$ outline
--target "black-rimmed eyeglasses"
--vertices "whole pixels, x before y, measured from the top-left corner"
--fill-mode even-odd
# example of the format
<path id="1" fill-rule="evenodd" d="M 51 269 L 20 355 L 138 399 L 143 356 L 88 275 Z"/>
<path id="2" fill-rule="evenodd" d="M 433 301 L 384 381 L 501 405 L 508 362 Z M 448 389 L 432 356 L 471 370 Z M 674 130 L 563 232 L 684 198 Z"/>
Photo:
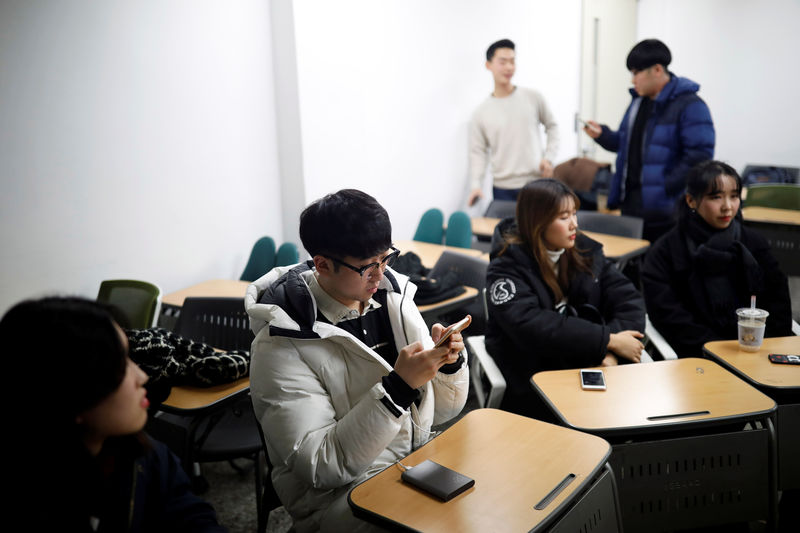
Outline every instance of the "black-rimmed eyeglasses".
<path id="1" fill-rule="evenodd" d="M 392 266 L 397 258 L 400 254 L 400 250 L 391 245 L 392 252 L 385 257 L 380 262 L 376 262 L 360 267 L 356 267 L 334 257 L 324 256 L 331 260 L 335 263 L 348 268 L 358 273 L 362 278 L 366 273 L 367 277 L 372 277 L 375 273 L 375 269 L 380 268 L 381 272 L 385 271 L 387 266 Z"/>

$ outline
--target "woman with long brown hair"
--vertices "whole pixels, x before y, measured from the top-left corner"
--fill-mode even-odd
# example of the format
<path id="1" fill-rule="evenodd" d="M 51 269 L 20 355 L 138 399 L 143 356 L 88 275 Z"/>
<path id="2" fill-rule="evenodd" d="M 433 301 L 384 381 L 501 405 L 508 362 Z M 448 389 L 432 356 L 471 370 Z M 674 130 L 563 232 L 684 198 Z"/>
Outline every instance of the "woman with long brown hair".
<path id="1" fill-rule="evenodd" d="M 643 346 L 640 340 L 645 320 L 644 300 L 633 284 L 602 254 L 602 245 L 578 232 L 576 213 L 580 200 L 565 184 L 549 178 L 529 182 L 521 191 L 517 202 L 516 217 L 503 220 L 496 228 L 491 262 L 487 274 L 487 298 L 489 317 L 486 339 L 487 349 L 494 357 L 508 384 L 502 408 L 525 415 L 547 418 L 547 414 L 531 389 L 529 381 L 533 374 L 542 370 L 616 365 L 622 362 L 639 362 Z"/>

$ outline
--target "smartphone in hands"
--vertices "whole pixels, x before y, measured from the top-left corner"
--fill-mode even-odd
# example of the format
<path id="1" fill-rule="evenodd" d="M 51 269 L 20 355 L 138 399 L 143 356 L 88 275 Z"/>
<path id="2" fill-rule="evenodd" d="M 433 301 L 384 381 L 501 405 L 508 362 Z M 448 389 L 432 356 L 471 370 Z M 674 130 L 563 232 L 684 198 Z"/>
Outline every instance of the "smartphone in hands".
<path id="1" fill-rule="evenodd" d="M 461 320 L 451 325 L 443 331 L 442 335 L 436 343 L 434 347 L 439 347 L 445 343 L 450 336 L 454 333 L 460 332 L 470 325 L 472 316 L 468 315 Z"/>
<path id="2" fill-rule="evenodd" d="M 584 127 L 589 129 L 595 132 L 600 132 L 601 130 L 595 126 L 582 119 L 579 116 L 577 119 Z"/>

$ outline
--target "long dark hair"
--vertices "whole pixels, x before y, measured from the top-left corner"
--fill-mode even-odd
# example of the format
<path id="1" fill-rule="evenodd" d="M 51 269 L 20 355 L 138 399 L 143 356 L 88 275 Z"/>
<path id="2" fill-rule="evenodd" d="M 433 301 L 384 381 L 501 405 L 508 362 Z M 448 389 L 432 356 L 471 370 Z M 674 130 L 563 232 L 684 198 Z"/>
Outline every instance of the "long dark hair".
<path id="1" fill-rule="evenodd" d="M 575 247 L 567 249 L 559 260 L 558 276 L 551 266 L 544 240 L 544 233 L 562 210 L 565 200 L 572 199 L 577 210 L 580 205 L 579 199 L 571 189 L 562 182 L 552 179 L 538 179 L 530 182 L 523 187 L 518 196 L 516 210 L 516 232 L 504 236 L 507 244 L 520 244 L 528 249 L 537 263 L 544 281 L 553 293 L 556 302 L 561 300 L 569 287 L 569 283 L 578 271 L 591 272 L 591 260 L 580 253 Z"/>
<path id="2" fill-rule="evenodd" d="M 12 483 L 15 487 L 15 498 L 22 506 L 31 505 L 28 501 L 40 502 L 53 478 L 61 480 L 58 495 L 52 498 L 33 515 L 34 524 L 59 524 L 69 529 L 72 522 L 88 521 L 91 506 L 96 502 L 102 477 L 98 463 L 85 446 L 83 431 L 77 420 L 78 415 L 95 406 L 117 389 L 125 376 L 128 354 L 109 307 L 93 301 L 77 298 L 50 297 L 18 303 L 0 319 L 0 344 L 4 352 L 6 381 L 4 388 L 15 402 L 10 404 L 7 427 L 15 436 L 14 443 L 19 455 L 12 463 Z M 142 433 L 116 440 L 113 447 L 128 450 L 142 438 Z M 120 439 L 127 444 L 119 448 Z"/>
<path id="3" fill-rule="evenodd" d="M 723 162 L 715 160 L 706 160 L 695 165 L 686 174 L 687 194 L 693 198 L 699 206 L 705 196 L 715 194 L 721 191 L 723 186 L 722 177 L 727 176 L 735 179 L 737 195 L 741 198 L 742 184 L 741 178 L 734 168 Z M 683 197 L 679 201 L 679 217 L 683 218 L 690 215 L 691 209 Z M 737 219 L 741 217 L 741 209 L 736 214 Z"/>

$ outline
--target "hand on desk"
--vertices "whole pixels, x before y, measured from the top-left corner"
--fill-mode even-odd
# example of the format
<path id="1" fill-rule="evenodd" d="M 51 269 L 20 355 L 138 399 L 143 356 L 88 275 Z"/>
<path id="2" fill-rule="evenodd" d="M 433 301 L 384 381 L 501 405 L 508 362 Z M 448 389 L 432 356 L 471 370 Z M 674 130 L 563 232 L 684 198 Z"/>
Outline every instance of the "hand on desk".
<path id="1" fill-rule="evenodd" d="M 633 330 L 627 330 L 611 334 L 607 348 L 617 356 L 631 361 L 637 363 L 641 361 L 641 355 L 643 348 L 643 344 L 638 340 L 644 337 L 643 333 Z"/>
<path id="2" fill-rule="evenodd" d="M 424 350 L 421 342 L 417 341 L 405 347 L 399 352 L 397 360 L 394 366 L 394 370 L 410 387 L 415 389 L 420 387 L 434 378 L 441 367 L 446 364 L 455 363 L 458 359 L 460 351 L 464 349 L 462 333 L 453 333 L 450 337 L 449 342 L 437 348 Z M 438 340 L 445 328 L 439 324 L 434 324 L 432 331 L 432 337 L 435 343 Z"/>

